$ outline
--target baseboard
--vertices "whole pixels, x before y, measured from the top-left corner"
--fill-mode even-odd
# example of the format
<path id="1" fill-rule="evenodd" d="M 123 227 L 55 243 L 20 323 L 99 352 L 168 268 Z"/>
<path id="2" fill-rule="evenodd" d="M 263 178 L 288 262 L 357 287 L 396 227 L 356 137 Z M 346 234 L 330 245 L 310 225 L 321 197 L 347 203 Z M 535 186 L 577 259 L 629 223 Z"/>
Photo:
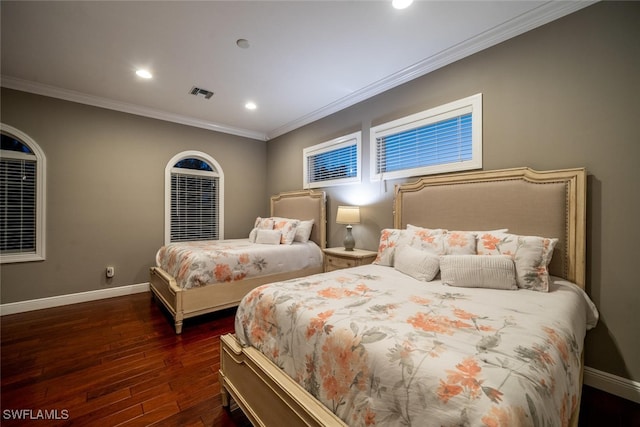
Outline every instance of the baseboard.
<path id="1" fill-rule="evenodd" d="M 96 300 L 145 292 L 149 290 L 149 283 L 137 284 L 98 290 L 32 300 L 4 304 L 0 304 L 0 316 L 13 314 L 54 307 Z"/>
<path id="2" fill-rule="evenodd" d="M 592 387 L 637 403 L 640 403 L 640 383 L 635 381 L 614 375 L 585 366 L 583 380 L 584 384 Z"/>

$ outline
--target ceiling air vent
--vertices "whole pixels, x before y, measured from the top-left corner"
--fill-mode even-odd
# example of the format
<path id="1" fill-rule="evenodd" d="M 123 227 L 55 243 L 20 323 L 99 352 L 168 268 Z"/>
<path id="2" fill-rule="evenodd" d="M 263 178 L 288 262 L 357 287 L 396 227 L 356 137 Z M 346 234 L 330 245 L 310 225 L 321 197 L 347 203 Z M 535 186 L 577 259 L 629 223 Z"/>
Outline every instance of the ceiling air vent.
<path id="1" fill-rule="evenodd" d="M 213 95 L 214 93 L 205 89 L 199 88 L 194 86 L 190 91 L 190 94 L 195 95 L 193 96 L 203 95 L 205 99 L 210 99 Z"/>

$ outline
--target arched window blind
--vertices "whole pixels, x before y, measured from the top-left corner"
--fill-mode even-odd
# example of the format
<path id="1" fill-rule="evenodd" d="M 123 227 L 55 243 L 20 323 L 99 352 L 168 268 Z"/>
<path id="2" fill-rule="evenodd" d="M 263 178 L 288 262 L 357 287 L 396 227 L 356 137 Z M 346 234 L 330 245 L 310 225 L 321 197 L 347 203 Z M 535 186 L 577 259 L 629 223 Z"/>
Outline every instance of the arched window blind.
<path id="1" fill-rule="evenodd" d="M 206 159 L 197 154 L 192 152 L 176 161 L 174 157 L 170 171 L 170 203 L 169 207 L 168 242 L 208 240 L 217 240 L 222 238 L 221 228 L 222 198 L 222 176 L 221 172 L 213 159 Z"/>
<path id="2" fill-rule="evenodd" d="M 33 140 L 21 132 L 3 124 L 1 136 L 0 167 L 0 254 L 2 263 L 40 260 L 44 259 L 44 169 L 45 159 L 43 153 Z"/>

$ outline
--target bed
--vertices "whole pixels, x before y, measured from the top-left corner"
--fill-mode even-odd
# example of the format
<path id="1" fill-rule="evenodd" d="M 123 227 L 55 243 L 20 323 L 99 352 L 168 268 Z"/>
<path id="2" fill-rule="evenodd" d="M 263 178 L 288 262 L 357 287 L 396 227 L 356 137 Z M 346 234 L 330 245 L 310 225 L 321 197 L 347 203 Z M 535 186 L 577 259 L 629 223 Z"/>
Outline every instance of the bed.
<path id="1" fill-rule="evenodd" d="M 245 294 L 259 285 L 322 272 L 323 257 L 322 251 L 326 246 L 326 195 L 323 191 L 302 190 L 281 193 L 270 198 L 270 218 L 257 218 L 256 228 L 261 227 L 272 218 L 296 219 L 312 225 L 307 243 L 302 243 L 295 241 L 291 244 L 265 244 L 252 242 L 256 230 L 252 230 L 251 238 L 206 242 L 191 242 L 168 245 L 159 249 L 157 256 L 157 265 L 150 268 L 150 289 L 153 297 L 166 308 L 174 320 L 176 334 L 181 334 L 184 319 L 236 306 Z M 212 266 L 210 270 L 196 270 L 191 266 Z M 271 231 L 265 231 L 263 235 L 268 236 Z M 180 274 L 188 269 L 188 274 Z M 236 256 L 241 257 L 234 262 Z M 210 249 L 208 253 L 201 252 Z"/>
<path id="2" fill-rule="evenodd" d="M 220 376 L 224 406 L 233 398 L 254 425 L 322 426 L 409 425 L 577 425 L 582 378 L 584 334 L 597 323 L 598 313 L 585 292 L 585 219 L 586 173 L 584 169 L 542 171 L 520 168 L 429 177 L 395 187 L 394 228 L 382 230 L 375 265 L 357 267 L 261 286 L 247 295 L 237 309 L 235 333 L 222 336 Z M 438 274 L 433 272 L 433 256 L 423 256 L 429 245 L 437 245 Z"/>

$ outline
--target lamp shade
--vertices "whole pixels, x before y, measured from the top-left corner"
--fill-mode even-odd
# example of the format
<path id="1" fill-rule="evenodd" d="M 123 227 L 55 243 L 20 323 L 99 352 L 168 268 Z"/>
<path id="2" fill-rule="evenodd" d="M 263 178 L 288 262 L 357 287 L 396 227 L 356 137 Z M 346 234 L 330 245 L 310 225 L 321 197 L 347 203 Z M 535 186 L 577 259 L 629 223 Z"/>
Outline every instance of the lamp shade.
<path id="1" fill-rule="evenodd" d="M 336 223 L 341 224 L 360 224 L 360 208 L 357 206 L 338 206 L 337 214 L 336 219 Z"/>

